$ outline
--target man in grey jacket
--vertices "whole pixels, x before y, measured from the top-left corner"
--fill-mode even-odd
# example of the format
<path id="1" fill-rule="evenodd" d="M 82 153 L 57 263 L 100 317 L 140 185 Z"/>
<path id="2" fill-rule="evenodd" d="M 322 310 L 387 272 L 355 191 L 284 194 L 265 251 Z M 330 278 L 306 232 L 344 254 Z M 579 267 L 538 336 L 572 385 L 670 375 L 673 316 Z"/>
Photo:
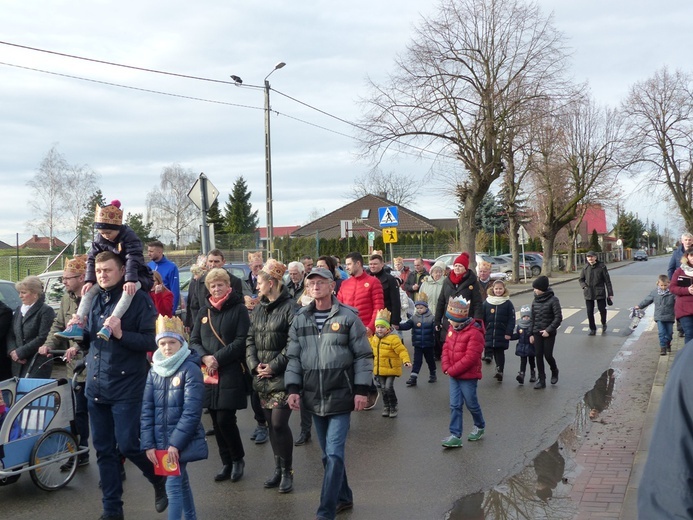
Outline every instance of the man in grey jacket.
<path id="1" fill-rule="evenodd" d="M 332 273 L 325 268 L 315 268 L 307 275 L 306 285 L 315 301 L 298 311 L 290 329 L 287 355 L 289 359 L 285 374 L 285 381 L 290 409 L 297 410 L 304 406 L 312 415 L 325 469 L 319 507 L 316 518 L 326 520 L 332 520 L 338 512 L 354 507 L 352 493 L 348 483 L 345 468 L 345 445 L 350 423 L 350 412 L 363 410 L 367 402 L 367 393 L 372 379 L 373 367 L 373 357 L 365 327 L 353 309 L 340 303 L 332 294 L 335 285 Z M 298 394 L 302 389 L 303 397 Z"/>

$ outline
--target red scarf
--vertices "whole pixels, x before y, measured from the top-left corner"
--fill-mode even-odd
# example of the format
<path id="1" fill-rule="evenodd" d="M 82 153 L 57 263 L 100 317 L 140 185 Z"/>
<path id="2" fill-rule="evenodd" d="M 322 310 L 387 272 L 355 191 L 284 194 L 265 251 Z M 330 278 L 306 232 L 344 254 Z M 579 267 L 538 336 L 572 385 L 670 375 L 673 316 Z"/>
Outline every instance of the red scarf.
<path id="1" fill-rule="evenodd" d="M 228 291 L 225 295 L 220 298 L 216 299 L 212 296 L 210 294 L 209 301 L 210 303 L 215 309 L 220 310 L 224 303 L 229 297 L 232 292 L 232 288 L 230 286 L 228 290 Z"/>
<path id="2" fill-rule="evenodd" d="M 457 275 L 454 271 L 454 270 L 450 272 L 449 277 L 451 281 L 454 285 L 458 285 L 460 283 L 467 273 L 467 271 L 460 275 Z"/>

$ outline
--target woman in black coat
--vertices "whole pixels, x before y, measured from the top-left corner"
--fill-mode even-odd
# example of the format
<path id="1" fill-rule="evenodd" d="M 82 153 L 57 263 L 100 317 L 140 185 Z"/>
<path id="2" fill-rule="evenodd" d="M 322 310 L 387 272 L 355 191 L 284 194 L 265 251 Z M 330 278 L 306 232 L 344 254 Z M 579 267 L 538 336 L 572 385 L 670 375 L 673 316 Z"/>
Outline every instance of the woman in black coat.
<path id="1" fill-rule="evenodd" d="M 46 341 L 55 316 L 54 310 L 46 304 L 42 284 L 39 278 L 35 276 L 29 276 L 16 283 L 16 288 L 23 304 L 15 310 L 7 340 L 7 354 L 12 360 L 12 375 L 18 377 L 25 377 L 31 368 L 29 376 L 36 378 L 50 378 L 52 370 L 52 361 L 47 356 L 37 355 L 39 349 Z M 36 354 L 35 360 L 32 367 L 32 360 Z"/>
<path id="2" fill-rule="evenodd" d="M 232 290 L 229 273 L 222 268 L 214 268 L 205 276 L 205 284 L 211 295 L 202 305 L 197 315 L 190 340 L 191 348 L 197 351 L 209 375 L 216 375 L 219 383 L 208 385 L 205 406 L 209 409 L 223 467 L 214 480 L 219 481 L 230 479 L 234 482 L 242 479 L 244 468 L 244 450 L 237 424 L 236 411 L 247 407 L 247 396 L 250 390 L 249 375 L 245 362 L 246 338 L 250 326 L 248 313 L 243 303 L 243 294 Z"/>
<path id="3" fill-rule="evenodd" d="M 259 304 L 251 314 L 251 325 L 247 340 L 246 358 L 248 367 L 253 375 L 253 387 L 258 393 L 269 429 L 269 436 L 275 460 L 275 473 L 263 484 L 267 488 L 279 487 L 279 493 L 291 492 L 293 484 L 292 458 L 293 446 L 293 437 L 289 424 L 291 410 L 288 405 L 284 379 L 284 374 L 288 361 L 286 354 L 289 332 L 295 313 L 298 307 L 283 284 L 283 277 L 286 267 L 278 261 L 270 259 L 257 276 L 257 288 L 260 299 Z"/>
<path id="4" fill-rule="evenodd" d="M 469 302 L 469 316 L 476 319 L 483 320 L 484 316 L 483 302 L 480 288 L 476 274 L 472 270 L 468 270 L 469 262 L 469 255 L 465 252 L 460 255 L 454 260 L 453 267 L 449 275 L 444 281 L 436 306 L 435 321 L 437 330 L 440 331 L 441 341 L 444 342 L 449 327 L 449 323 L 445 315 L 449 299 L 448 298 L 462 296 Z"/>

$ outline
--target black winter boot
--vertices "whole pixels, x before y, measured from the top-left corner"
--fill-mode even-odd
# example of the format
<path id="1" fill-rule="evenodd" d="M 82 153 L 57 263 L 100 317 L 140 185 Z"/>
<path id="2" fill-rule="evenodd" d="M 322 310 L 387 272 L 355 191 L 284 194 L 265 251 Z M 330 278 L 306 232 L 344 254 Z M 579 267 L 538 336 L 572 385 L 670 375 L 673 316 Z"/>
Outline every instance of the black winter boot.
<path id="1" fill-rule="evenodd" d="M 279 485 L 278 493 L 287 493 L 293 490 L 293 480 L 292 459 L 287 459 L 281 458 L 281 481 Z"/>
<path id="2" fill-rule="evenodd" d="M 394 418 L 397 417 L 398 413 L 398 402 L 394 389 L 389 392 L 389 401 L 390 405 L 389 416 L 390 418 Z"/>
<path id="3" fill-rule="evenodd" d="M 546 383 L 545 379 L 541 378 L 536 382 L 535 386 L 534 384 L 534 389 L 545 389 L 546 387 Z"/>
<path id="4" fill-rule="evenodd" d="M 381 414 L 382 417 L 389 417 L 391 404 L 390 403 L 390 399 L 389 395 L 385 389 L 382 389 L 381 392 L 382 392 L 383 402 L 383 410 Z"/>
<path id="5" fill-rule="evenodd" d="M 534 369 L 531 369 L 530 373 L 530 377 L 529 382 L 532 383 L 533 383 L 537 381 L 536 372 Z"/>
<path id="6" fill-rule="evenodd" d="M 274 488 L 279 486 L 282 476 L 281 459 L 277 456 L 274 457 L 275 463 L 275 470 L 273 475 L 268 479 L 264 483 L 264 487 L 269 489 L 270 488 Z"/>
<path id="7" fill-rule="evenodd" d="M 518 372 L 518 374 L 516 377 L 517 382 L 520 384 L 524 384 L 525 377 L 525 373 L 523 372 Z"/>

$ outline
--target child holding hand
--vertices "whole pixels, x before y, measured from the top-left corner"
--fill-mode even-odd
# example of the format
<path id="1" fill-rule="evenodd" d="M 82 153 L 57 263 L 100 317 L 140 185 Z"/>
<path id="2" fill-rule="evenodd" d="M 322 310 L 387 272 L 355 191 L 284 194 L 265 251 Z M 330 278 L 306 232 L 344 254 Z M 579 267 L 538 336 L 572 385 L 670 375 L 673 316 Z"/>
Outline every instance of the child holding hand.
<path id="1" fill-rule="evenodd" d="M 654 319 L 658 327 L 660 346 L 660 355 L 665 356 L 667 352 L 671 352 L 671 343 L 673 335 L 673 327 L 676 320 L 674 308 L 675 306 L 675 295 L 669 291 L 670 281 L 667 275 L 662 274 L 658 276 L 657 288 L 651 291 L 649 295 L 633 308 L 636 309 L 644 309 L 654 302 Z"/>
<path id="2" fill-rule="evenodd" d="M 391 313 L 386 309 L 382 309 L 377 312 L 375 322 L 375 334 L 369 338 L 374 356 L 373 372 L 379 384 L 381 393 L 383 397 L 384 407 L 382 417 L 396 418 L 398 414 L 398 402 L 394 387 L 394 380 L 402 374 L 402 365 L 411 367 L 408 351 L 397 334 L 393 332 L 390 326 Z"/>

